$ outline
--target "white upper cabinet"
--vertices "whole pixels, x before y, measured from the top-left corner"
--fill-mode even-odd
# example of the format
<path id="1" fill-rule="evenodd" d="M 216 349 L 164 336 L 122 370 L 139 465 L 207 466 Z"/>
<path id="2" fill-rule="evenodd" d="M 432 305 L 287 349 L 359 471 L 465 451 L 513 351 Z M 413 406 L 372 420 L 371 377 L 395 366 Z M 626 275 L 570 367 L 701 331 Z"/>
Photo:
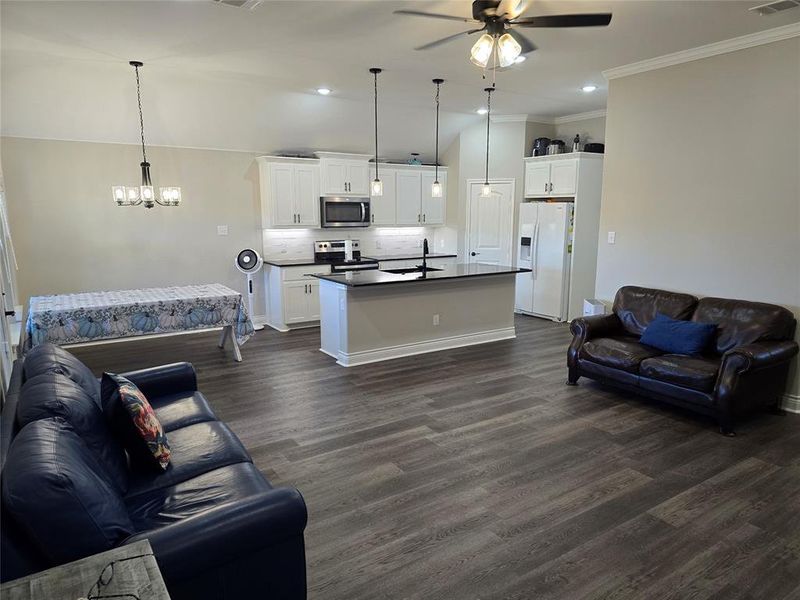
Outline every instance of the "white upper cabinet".
<path id="1" fill-rule="evenodd" d="M 332 152 L 318 152 L 317 154 L 320 158 L 321 180 L 321 195 L 326 196 L 356 196 L 365 197 L 369 195 L 369 156 L 348 154 Z"/>
<path id="2" fill-rule="evenodd" d="M 573 196 L 576 192 L 579 158 L 574 158 L 568 155 L 545 156 L 525 159 L 525 197 Z"/>
<path id="3" fill-rule="evenodd" d="M 392 170 L 380 169 L 379 176 L 383 184 L 383 194 L 380 196 L 371 196 L 370 208 L 371 214 L 371 224 L 376 225 L 380 225 L 391 226 L 396 224 L 396 209 L 397 201 L 396 178 L 396 172 Z"/>
<path id="4" fill-rule="evenodd" d="M 421 178 L 422 192 L 422 221 L 424 225 L 443 225 L 445 220 L 445 196 L 444 192 L 447 182 L 447 174 L 440 169 L 439 172 L 439 183 L 441 184 L 443 192 L 442 197 L 432 197 L 432 185 L 435 180 L 435 172 L 427 172 L 423 173 Z"/>
<path id="5" fill-rule="evenodd" d="M 397 203 L 396 214 L 396 224 L 401 225 L 417 225 L 421 224 L 421 203 L 422 199 L 421 188 L 421 173 L 418 171 L 397 170 L 396 175 Z"/>
<path id="6" fill-rule="evenodd" d="M 319 227 L 320 222 L 319 207 L 319 168 L 316 160 L 304 159 L 283 159 L 279 157 L 258 157 L 261 194 L 262 228 L 283 227 Z"/>

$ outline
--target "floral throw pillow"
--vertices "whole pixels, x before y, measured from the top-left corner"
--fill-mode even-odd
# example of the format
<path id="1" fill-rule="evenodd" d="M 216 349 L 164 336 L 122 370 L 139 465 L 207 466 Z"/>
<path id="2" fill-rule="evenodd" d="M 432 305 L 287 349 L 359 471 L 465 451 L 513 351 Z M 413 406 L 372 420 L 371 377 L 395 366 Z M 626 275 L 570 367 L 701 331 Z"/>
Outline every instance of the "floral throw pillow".
<path id="1" fill-rule="evenodd" d="M 140 455 L 144 454 L 151 458 L 161 469 L 165 470 L 169 467 L 171 452 L 167 437 L 147 398 L 135 384 L 122 376 L 110 373 L 104 373 L 102 385 L 104 400 L 104 405 L 115 407 L 117 413 L 125 413 L 132 426 L 125 428 L 133 432 L 127 436 L 129 445 L 140 446 L 136 448 L 129 448 L 131 455 Z"/>

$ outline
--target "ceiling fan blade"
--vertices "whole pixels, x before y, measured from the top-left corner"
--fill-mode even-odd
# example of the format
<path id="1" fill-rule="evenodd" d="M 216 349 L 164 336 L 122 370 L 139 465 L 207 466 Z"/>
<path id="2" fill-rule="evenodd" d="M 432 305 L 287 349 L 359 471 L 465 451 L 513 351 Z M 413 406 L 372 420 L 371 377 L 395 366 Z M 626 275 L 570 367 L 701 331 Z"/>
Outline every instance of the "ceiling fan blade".
<path id="1" fill-rule="evenodd" d="M 393 14 L 397 14 L 415 16 L 425 17 L 448 20 L 464 22 L 472 22 L 472 19 L 450 15 L 439 14 L 413 10 L 395 10 Z"/>
<path id="2" fill-rule="evenodd" d="M 483 27 L 485 28 L 474 29 L 458 33 L 429 43 L 414 49 L 418 51 L 423 50 L 427 50 L 444 44 L 459 38 L 462 36 L 469 35 L 482 31 L 487 28 Z"/>
<path id="3" fill-rule="evenodd" d="M 521 47 L 521 54 L 526 54 L 534 51 L 538 48 L 532 42 L 519 32 L 512 29 L 508 29 L 504 31 L 507 33 L 519 43 Z"/>
<path id="4" fill-rule="evenodd" d="M 585 14 L 563 15 L 548 15 L 516 19 L 510 22 L 511 24 L 523 27 L 540 27 L 544 28 L 553 27 L 577 27 L 606 26 L 610 23 L 612 16 L 611 12 L 603 14 Z"/>

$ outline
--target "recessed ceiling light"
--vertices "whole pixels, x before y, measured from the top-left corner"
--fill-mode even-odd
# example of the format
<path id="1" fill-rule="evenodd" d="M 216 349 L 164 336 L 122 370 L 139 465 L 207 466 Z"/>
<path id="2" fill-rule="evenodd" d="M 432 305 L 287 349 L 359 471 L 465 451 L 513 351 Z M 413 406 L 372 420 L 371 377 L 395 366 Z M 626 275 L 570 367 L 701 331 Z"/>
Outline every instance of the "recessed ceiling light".
<path id="1" fill-rule="evenodd" d="M 597 88 L 597 86 L 593 85 L 586 85 L 581 88 L 583 92 L 588 93 L 594 92 Z"/>
<path id="2" fill-rule="evenodd" d="M 476 110 L 477 114 L 482 115 L 483 115 L 487 114 L 488 110 L 487 108 L 483 107 Z"/>
<path id="3" fill-rule="evenodd" d="M 518 55 L 514 61 L 516 64 L 524 62 L 526 60 L 526 56 L 522 55 L 519 56 Z"/>
<path id="4" fill-rule="evenodd" d="M 317 89 L 317 92 L 321 95 L 322 95 L 326 96 L 330 94 L 332 90 L 328 88 L 322 87 Z"/>

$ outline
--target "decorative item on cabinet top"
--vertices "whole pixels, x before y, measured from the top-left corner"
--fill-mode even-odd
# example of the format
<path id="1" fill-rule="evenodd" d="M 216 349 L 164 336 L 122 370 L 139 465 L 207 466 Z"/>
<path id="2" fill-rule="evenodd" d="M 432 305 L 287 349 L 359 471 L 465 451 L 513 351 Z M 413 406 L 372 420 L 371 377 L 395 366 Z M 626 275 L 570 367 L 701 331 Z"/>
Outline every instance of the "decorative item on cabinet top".
<path id="1" fill-rule="evenodd" d="M 364 198 L 369 196 L 370 156 L 333 152 L 317 152 L 318 159 L 268 155 L 258 157 L 262 227 L 266 229 L 281 228 L 320 228 L 320 197 L 328 196 Z M 381 179 L 384 185 L 383 195 L 371 197 L 370 226 L 396 226 L 443 225 L 445 221 L 447 167 L 439 166 L 439 179 L 443 192 L 441 197 L 432 196 L 432 185 L 436 178 L 434 165 L 413 165 L 381 163 Z M 336 192 L 325 191 L 336 188 Z"/>

